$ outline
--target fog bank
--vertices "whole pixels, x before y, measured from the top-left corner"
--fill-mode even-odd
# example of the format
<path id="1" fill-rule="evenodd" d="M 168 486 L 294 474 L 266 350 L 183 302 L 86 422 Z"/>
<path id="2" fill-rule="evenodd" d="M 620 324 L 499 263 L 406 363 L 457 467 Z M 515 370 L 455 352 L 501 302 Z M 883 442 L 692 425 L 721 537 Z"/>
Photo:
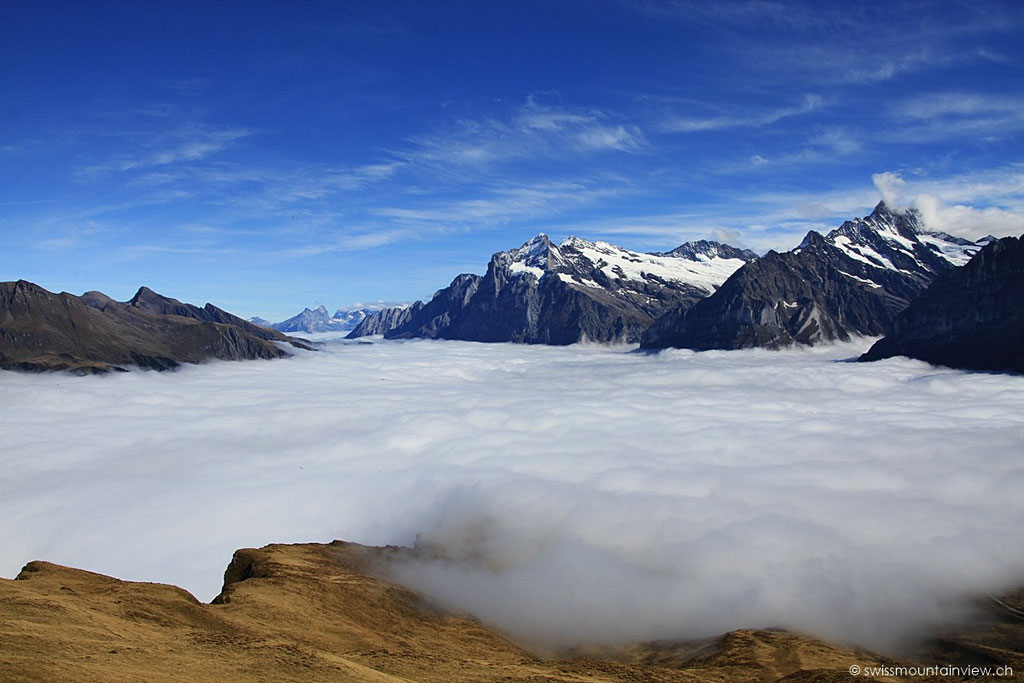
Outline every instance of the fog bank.
<path id="1" fill-rule="evenodd" d="M 557 348 L 422 341 L 366 345 L 330 343 L 322 351 L 273 362 L 214 363 L 163 374 L 144 372 L 87 378 L 0 373 L 0 400 L 5 407 L 0 465 L 0 575 L 13 577 L 27 560 L 44 559 L 126 578 L 179 584 L 206 601 L 215 595 L 233 549 L 269 543 L 343 540 L 440 547 L 449 560 L 394 567 L 398 579 L 531 643 L 558 646 L 580 642 L 704 637 L 739 627 L 783 626 L 873 647 L 889 648 L 933 621 L 956 616 L 957 596 L 1024 583 L 1024 495 L 1024 378 L 961 373 L 902 359 L 866 364 L 845 363 L 868 343 L 805 350 L 640 354 L 602 347 Z"/>

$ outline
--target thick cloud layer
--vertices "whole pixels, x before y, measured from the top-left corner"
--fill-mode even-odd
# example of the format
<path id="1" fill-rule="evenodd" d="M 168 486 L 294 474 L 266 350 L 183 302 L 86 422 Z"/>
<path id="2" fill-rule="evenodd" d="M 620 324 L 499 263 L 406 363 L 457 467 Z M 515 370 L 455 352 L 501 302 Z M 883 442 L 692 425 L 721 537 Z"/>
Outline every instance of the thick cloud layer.
<path id="1" fill-rule="evenodd" d="M 531 643 L 547 646 L 711 635 L 737 627 L 783 626 L 873 647 L 892 648 L 933 621 L 956 617 L 960 596 L 1024 583 L 1024 460 L 1024 378 L 962 373 L 899 359 L 864 365 L 845 362 L 867 343 L 807 350 L 640 354 L 604 347 L 551 348 L 424 341 L 367 345 L 338 343 L 282 361 L 209 364 L 164 374 L 145 372 L 85 378 L 0 373 L 0 400 L 5 407 L 0 455 L 0 575 L 12 576 L 30 559 L 45 559 L 131 579 L 174 583 L 212 599 L 233 549 L 275 542 L 345 540 L 440 546 L 448 560 L 393 567 L 400 580 Z"/>

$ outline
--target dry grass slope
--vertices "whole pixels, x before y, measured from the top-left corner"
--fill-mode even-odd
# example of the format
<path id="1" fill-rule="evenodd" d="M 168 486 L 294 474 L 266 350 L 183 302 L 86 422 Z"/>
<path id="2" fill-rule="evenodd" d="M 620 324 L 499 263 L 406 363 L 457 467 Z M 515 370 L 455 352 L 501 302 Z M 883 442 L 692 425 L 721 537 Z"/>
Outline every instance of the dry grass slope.
<path id="1" fill-rule="evenodd" d="M 579 651 L 569 660 L 542 659 L 471 619 L 445 613 L 411 590 L 374 577 L 389 557 L 409 551 L 395 548 L 371 548 L 337 541 L 331 544 L 279 545 L 237 551 L 226 573 L 224 592 L 211 604 L 200 603 L 188 592 L 170 585 L 129 582 L 44 562 L 30 562 L 15 580 L 0 579 L 0 680 L 29 681 L 631 681 L 850 681 L 848 666 L 884 663 L 884 658 L 784 632 L 743 630 L 701 643 L 650 643 L 613 650 Z M 996 624 L 1004 660 L 1020 661 L 1020 630 Z"/>

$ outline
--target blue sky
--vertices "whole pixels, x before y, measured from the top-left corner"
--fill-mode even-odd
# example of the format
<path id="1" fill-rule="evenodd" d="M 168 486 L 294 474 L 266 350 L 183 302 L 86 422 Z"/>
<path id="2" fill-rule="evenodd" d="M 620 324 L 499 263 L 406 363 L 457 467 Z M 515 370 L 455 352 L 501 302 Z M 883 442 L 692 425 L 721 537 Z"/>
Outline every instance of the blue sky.
<path id="1" fill-rule="evenodd" d="M 537 232 L 602 239 L 636 250 L 664 250 L 690 239 L 713 237 L 758 250 L 792 248 L 808 229 L 826 229 L 869 210 L 883 195 L 896 205 L 920 207 L 931 227 L 971 237 L 1024 233 L 1024 5 L 1019 2 L 858 3 L 573 1 L 547 2 L 392 2 L 56 3 L 7 1 L 0 16 L 0 280 L 29 279 L 57 292 L 96 289 L 125 300 L 142 284 L 177 298 L 277 320 L 321 302 L 332 309 L 359 301 L 424 299 L 460 272 L 482 272 L 491 253 L 517 246 Z"/>

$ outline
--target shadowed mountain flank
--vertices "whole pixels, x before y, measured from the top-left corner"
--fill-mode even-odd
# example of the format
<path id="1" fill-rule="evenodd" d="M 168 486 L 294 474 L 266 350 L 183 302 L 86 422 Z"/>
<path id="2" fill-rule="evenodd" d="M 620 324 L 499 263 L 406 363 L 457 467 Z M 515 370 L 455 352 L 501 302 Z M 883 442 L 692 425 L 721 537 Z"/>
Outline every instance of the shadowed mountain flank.
<path id="1" fill-rule="evenodd" d="M 100 373 L 131 366 L 162 370 L 210 359 L 234 360 L 279 358 L 289 355 L 279 344 L 286 343 L 299 348 L 310 348 L 305 342 L 248 322 L 210 304 L 202 308 L 160 295 L 143 286 L 129 302 L 118 302 L 99 292 L 88 292 L 80 297 L 66 293 L 55 294 L 28 281 L 0 283 L 0 368 L 35 371 L 66 370 L 81 373 Z"/>
<path id="2" fill-rule="evenodd" d="M 988 244 L 964 266 L 950 271 L 937 278 L 926 291 L 895 318 L 886 337 L 878 341 L 860 360 L 869 361 L 896 356 L 907 356 L 938 365 L 975 370 L 1024 372 L 1024 238 L 1007 237 Z"/>

